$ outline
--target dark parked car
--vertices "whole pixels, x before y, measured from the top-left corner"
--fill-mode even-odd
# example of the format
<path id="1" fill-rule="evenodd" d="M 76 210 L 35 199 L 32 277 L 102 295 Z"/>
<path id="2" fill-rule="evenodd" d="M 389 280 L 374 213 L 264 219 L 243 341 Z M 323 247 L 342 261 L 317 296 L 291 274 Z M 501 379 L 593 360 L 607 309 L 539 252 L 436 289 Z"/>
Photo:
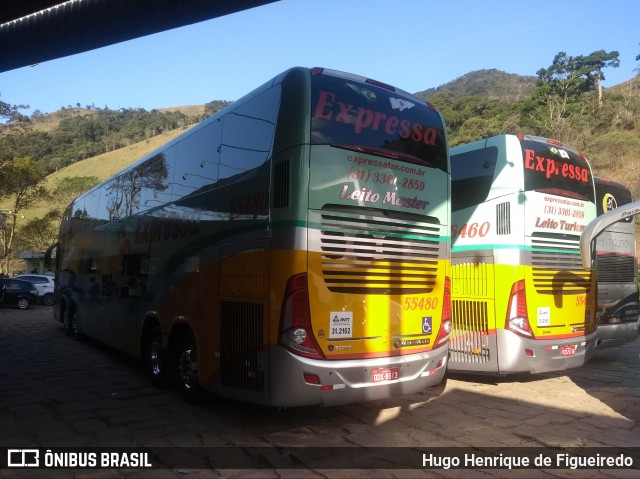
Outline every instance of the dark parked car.
<path id="1" fill-rule="evenodd" d="M 36 304 L 38 301 L 38 293 L 36 288 L 31 282 L 24 280 L 9 278 L 0 278 L 0 306 L 13 305 L 20 309 L 28 309 L 31 304 Z"/>
<path id="2" fill-rule="evenodd" d="M 29 274 L 22 274 L 12 277 L 15 279 L 25 280 L 31 282 L 36 288 L 38 290 L 39 300 L 43 305 L 52 305 L 54 301 L 54 290 L 55 284 L 53 275 Z"/>

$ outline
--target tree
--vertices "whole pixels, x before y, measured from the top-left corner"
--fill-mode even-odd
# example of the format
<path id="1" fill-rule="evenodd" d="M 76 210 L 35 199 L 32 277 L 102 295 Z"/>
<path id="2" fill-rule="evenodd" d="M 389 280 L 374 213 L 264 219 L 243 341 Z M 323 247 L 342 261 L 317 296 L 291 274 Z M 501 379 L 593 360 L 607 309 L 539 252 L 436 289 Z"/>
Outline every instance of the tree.
<path id="1" fill-rule="evenodd" d="M 22 125 L 26 123 L 30 122 L 29 118 L 19 112 L 20 109 L 28 108 L 28 105 L 11 105 L 5 102 L 0 100 L 0 120 L 5 119 L 7 124 L 15 124 Z M 0 155 L 0 170 L 9 162 Z"/>
<path id="2" fill-rule="evenodd" d="M 609 67 L 616 68 L 619 66 L 619 52 L 613 51 L 608 53 L 603 50 L 598 50 L 586 56 L 582 56 L 576 57 L 576 64 L 581 72 L 586 78 L 587 89 L 591 89 L 596 88 L 598 92 L 598 105 L 602 106 L 602 82 L 605 78 L 602 70 Z"/>
<path id="3" fill-rule="evenodd" d="M 17 223 L 22 211 L 49 197 L 46 189 L 39 184 L 45 179 L 45 174 L 38 170 L 34 162 L 28 157 L 15 158 L 0 171 L 0 198 L 11 197 L 11 209 L 4 228 L 0 229 L 0 259 L 4 264 L 4 271 L 8 272 L 13 243 L 17 228 Z"/>
<path id="4" fill-rule="evenodd" d="M 43 217 L 31 219 L 23 226 L 18 230 L 15 242 L 21 250 L 28 251 L 43 251 L 54 242 L 57 234 L 58 226 L 57 211 L 51 211 Z"/>
<path id="5" fill-rule="evenodd" d="M 29 105 L 11 105 L 0 100 L 0 119 L 6 119 L 7 123 L 11 123 L 23 121 L 28 120 L 28 117 L 20 113 L 19 110 L 29 108 Z"/>
<path id="6" fill-rule="evenodd" d="M 608 53 L 603 50 L 599 50 L 587 55 L 572 57 L 563 52 L 558 53 L 549 67 L 538 70 L 537 75 L 539 79 L 538 88 L 525 109 L 530 118 L 534 118 L 537 125 L 544 134 L 559 139 L 566 133 L 571 117 L 576 113 L 580 113 L 583 109 L 582 98 L 585 93 L 594 90 L 598 90 L 598 106 L 602 105 L 602 91 L 601 82 L 605 79 L 602 69 L 609 67 L 619 67 L 619 52 L 613 51 Z M 547 115 L 542 115 L 536 106 L 543 106 Z"/>

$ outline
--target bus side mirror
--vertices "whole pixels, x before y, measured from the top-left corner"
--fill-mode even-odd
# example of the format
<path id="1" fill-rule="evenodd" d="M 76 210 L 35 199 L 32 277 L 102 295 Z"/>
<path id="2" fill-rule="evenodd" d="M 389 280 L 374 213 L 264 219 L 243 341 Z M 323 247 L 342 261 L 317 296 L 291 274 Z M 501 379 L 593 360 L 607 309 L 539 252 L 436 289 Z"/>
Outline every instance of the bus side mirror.
<path id="1" fill-rule="evenodd" d="M 53 244 L 46 250 L 44 258 L 44 266 L 47 268 L 51 268 L 52 260 L 53 255 L 55 249 L 56 251 L 60 243 L 56 242 Z"/>

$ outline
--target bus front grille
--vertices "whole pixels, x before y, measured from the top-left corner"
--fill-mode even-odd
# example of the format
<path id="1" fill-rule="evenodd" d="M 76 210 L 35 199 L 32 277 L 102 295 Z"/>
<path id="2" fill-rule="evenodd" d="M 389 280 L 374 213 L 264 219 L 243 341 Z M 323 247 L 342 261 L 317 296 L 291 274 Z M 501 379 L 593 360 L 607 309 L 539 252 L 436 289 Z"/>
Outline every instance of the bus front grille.
<path id="1" fill-rule="evenodd" d="M 431 292 L 435 286 L 438 273 L 438 261 L 446 246 L 440 240 L 442 227 L 437 220 L 418 215 L 374 209 L 335 207 L 331 209 L 325 208 L 320 213 L 320 244 L 323 278 L 329 290 L 333 292 L 379 294 L 419 294 Z"/>
<path id="2" fill-rule="evenodd" d="M 264 368 L 262 355 L 263 345 L 263 316 L 264 306 L 260 303 L 226 300 L 222 300 L 220 306 L 221 326 L 220 337 L 224 338 L 221 342 L 220 348 L 221 354 L 221 386 L 256 392 L 264 390 Z"/>
<path id="3" fill-rule="evenodd" d="M 449 343 L 450 361 L 460 363 L 474 363 L 479 364 L 488 363 L 491 359 L 489 340 L 489 329 L 488 306 L 486 301 L 452 300 L 452 330 Z"/>
<path id="4" fill-rule="evenodd" d="M 565 295 L 584 294 L 591 290 L 591 273 L 583 268 L 581 260 L 579 245 L 580 236 L 575 235 L 535 233 L 531 238 L 531 260 L 533 284 L 537 292 L 541 294 Z"/>
<path id="5" fill-rule="evenodd" d="M 596 258 L 597 278 L 598 282 L 607 283 L 635 283 L 635 274 L 636 262 L 633 256 L 608 253 L 599 253 Z"/>

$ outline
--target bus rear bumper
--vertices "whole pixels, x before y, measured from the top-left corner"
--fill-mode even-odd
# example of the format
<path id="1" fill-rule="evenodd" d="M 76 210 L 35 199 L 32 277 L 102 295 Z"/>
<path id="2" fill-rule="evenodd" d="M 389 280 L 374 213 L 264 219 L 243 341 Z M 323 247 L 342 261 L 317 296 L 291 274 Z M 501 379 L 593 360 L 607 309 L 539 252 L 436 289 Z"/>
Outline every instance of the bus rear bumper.
<path id="1" fill-rule="evenodd" d="M 329 360 L 316 360 L 297 356 L 279 346 L 272 346 L 270 353 L 271 406 L 281 407 L 317 405 L 328 406 L 389 398 L 393 396 L 416 393 L 441 382 L 445 373 L 448 347 L 444 346 L 428 352 L 401 356 L 369 359 Z M 313 383 L 317 377 L 318 384 Z"/>
<path id="2" fill-rule="evenodd" d="M 498 367 L 499 372 L 505 374 L 523 372 L 538 373 L 576 368 L 585 364 L 595 351 L 597 335 L 596 331 L 586 336 L 558 339 L 530 339 L 522 337 L 508 330 L 497 330 Z"/>
<path id="3" fill-rule="evenodd" d="M 640 325 L 638 320 L 633 322 L 629 322 L 613 324 L 599 324 L 598 329 L 597 346 L 597 350 L 621 346 L 638 338 Z"/>

